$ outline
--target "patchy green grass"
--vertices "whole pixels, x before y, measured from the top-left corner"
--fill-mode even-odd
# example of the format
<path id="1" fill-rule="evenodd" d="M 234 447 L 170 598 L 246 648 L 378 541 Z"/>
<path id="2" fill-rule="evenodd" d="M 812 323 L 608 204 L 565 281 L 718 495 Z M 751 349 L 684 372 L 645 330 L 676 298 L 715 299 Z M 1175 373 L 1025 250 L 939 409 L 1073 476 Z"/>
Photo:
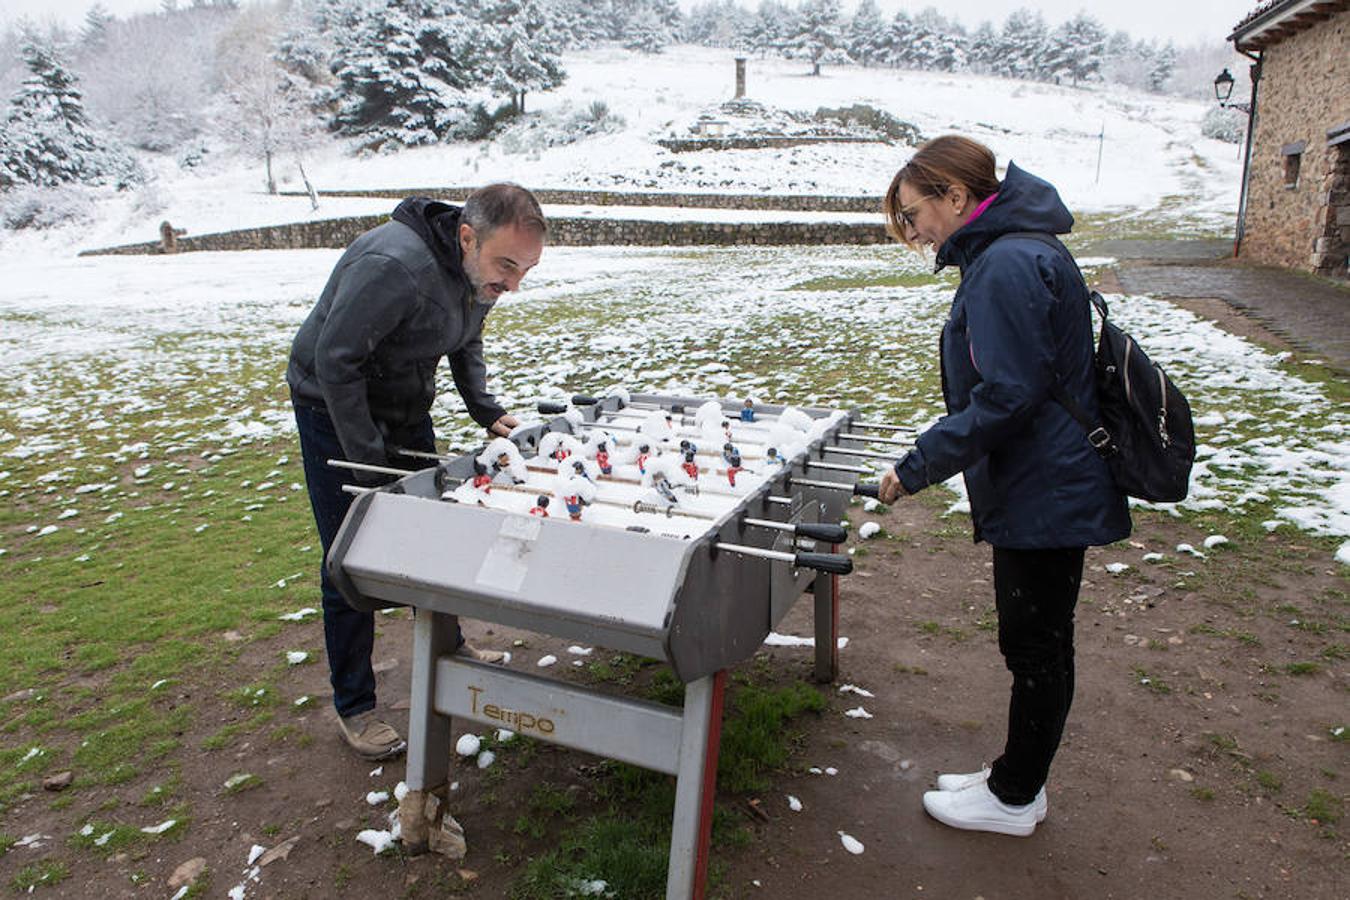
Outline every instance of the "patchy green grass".
<path id="1" fill-rule="evenodd" d="M 20 869 L 11 880 L 11 884 L 17 892 L 31 892 L 36 889 L 54 886 L 65 880 L 69 874 L 69 869 L 66 863 L 58 860 L 46 860 L 27 865 Z"/>

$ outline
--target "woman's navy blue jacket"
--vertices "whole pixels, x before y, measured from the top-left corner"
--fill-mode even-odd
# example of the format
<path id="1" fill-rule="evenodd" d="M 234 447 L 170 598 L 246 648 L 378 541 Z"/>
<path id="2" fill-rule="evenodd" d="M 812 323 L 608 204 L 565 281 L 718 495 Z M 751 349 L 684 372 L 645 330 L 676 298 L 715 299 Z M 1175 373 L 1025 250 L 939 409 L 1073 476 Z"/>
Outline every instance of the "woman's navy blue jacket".
<path id="1" fill-rule="evenodd" d="M 1010 549 L 1063 548 L 1105 544 L 1127 537 L 1131 527 L 1126 498 L 1115 488 L 1107 467 L 1088 443 L 1083 429 L 1049 393 L 1057 376 L 1088 414 L 1097 414 L 1093 383 L 1093 331 L 1087 290 L 1073 261 L 1065 253 L 1032 237 L 998 237 L 1014 232 L 1068 233 L 1074 221 L 1054 187 L 1010 164 L 996 200 L 978 217 L 953 233 L 938 251 L 938 267 L 958 265 L 962 277 L 940 340 L 943 395 L 949 413 L 917 438 L 916 445 L 895 467 L 902 484 L 911 494 L 963 471 L 968 491 L 976 539 Z"/>

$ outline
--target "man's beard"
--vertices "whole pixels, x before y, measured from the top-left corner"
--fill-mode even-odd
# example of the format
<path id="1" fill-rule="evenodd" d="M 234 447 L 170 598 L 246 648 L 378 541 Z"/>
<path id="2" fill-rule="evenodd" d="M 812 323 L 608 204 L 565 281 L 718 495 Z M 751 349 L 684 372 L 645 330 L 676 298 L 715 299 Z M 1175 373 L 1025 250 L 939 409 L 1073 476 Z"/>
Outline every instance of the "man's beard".
<path id="1" fill-rule="evenodd" d="M 466 279 L 470 285 L 474 302 L 489 306 L 493 305 L 499 297 L 491 293 L 480 275 L 479 259 L 481 252 L 481 248 L 476 250 L 471 259 L 468 255 L 463 258 L 462 266 Z"/>

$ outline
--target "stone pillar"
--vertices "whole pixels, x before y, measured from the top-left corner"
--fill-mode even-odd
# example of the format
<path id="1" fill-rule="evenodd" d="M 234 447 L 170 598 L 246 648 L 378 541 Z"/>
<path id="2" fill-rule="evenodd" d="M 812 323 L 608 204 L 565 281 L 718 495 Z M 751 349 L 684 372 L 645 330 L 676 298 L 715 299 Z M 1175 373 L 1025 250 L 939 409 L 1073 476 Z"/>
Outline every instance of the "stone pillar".
<path id="1" fill-rule="evenodd" d="M 746 79 L 745 75 L 746 57 L 735 57 L 736 71 L 736 82 L 735 95 L 734 99 L 740 99 L 744 98 L 746 91 Z"/>

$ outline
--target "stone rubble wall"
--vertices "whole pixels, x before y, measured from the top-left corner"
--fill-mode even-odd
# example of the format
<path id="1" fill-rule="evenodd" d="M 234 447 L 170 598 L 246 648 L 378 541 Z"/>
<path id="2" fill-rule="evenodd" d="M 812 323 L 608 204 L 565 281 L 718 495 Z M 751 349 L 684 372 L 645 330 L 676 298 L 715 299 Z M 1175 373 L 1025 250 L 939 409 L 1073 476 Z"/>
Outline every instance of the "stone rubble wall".
<path id="1" fill-rule="evenodd" d="M 848 212 L 880 215 L 882 196 L 738 194 L 683 192 L 637 192 L 596 190 L 530 189 L 541 205 L 616 206 L 716 209 L 773 210 L 819 212 Z M 320 196 L 400 199 L 411 196 L 425 196 L 452 202 L 462 202 L 475 188 L 471 186 L 443 187 L 388 189 L 317 191 Z M 307 196 L 303 191 L 281 192 L 286 196 Z"/>
<path id="2" fill-rule="evenodd" d="M 652 246 L 878 244 L 889 241 L 882 225 L 818 222 L 717 223 L 678 221 L 650 221 L 580 218 L 551 218 L 549 244 L 556 246 L 598 246 L 621 245 Z M 263 227 L 205 235 L 185 235 L 177 239 L 177 252 L 279 249 L 344 248 L 362 233 L 390 219 L 385 215 L 369 215 Z M 159 241 L 82 251 L 80 256 L 156 254 L 162 252 Z"/>

